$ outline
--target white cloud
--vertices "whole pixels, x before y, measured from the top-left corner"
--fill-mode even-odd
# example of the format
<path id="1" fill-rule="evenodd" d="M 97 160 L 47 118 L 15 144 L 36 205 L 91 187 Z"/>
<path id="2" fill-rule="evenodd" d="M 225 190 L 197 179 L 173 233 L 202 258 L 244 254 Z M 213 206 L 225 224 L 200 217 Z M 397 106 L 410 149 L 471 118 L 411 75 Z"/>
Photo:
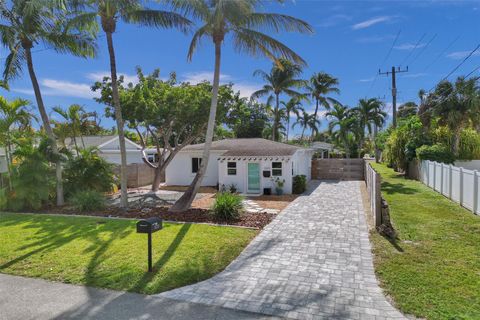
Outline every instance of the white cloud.
<path id="1" fill-rule="evenodd" d="M 223 84 L 229 83 L 233 83 L 233 91 L 240 91 L 240 97 L 250 97 L 252 93 L 260 89 L 262 85 L 258 84 L 241 81 L 227 74 L 220 74 L 220 83 Z M 188 82 L 192 84 L 196 84 L 206 80 L 206 81 L 213 82 L 213 72 L 207 71 L 202 71 L 200 72 L 186 73 L 181 76 L 181 81 Z"/>
<path id="2" fill-rule="evenodd" d="M 336 26 L 344 22 L 352 20 L 352 17 L 344 14 L 336 14 L 326 18 L 321 22 L 318 24 L 316 24 L 320 27 L 325 28 Z"/>
<path id="3" fill-rule="evenodd" d="M 425 47 L 426 45 L 425 43 L 421 43 L 417 45 L 415 44 L 409 43 L 405 43 L 394 47 L 395 49 L 400 50 L 412 50 L 412 49 Z"/>
<path id="4" fill-rule="evenodd" d="M 92 92 L 89 84 L 81 83 L 77 83 L 68 81 L 52 79 L 41 79 L 40 82 L 42 94 L 46 96 L 61 96 L 76 97 L 81 98 L 90 99 L 98 95 L 94 92 Z M 29 95 L 34 95 L 34 91 L 30 89 L 20 88 L 16 88 L 11 90 L 13 91 Z"/>
<path id="5" fill-rule="evenodd" d="M 458 52 L 453 52 L 448 54 L 447 57 L 453 59 L 457 60 L 466 58 L 471 52 L 472 51 L 456 51 Z M 480 56 L 480 51 L 475 51 L 472 56 Z"/>
<path id="6" fill-rule="evenodd" d="M 362 82 L 370 82 L 374 81 L 374 77 L 372 77 L 370 78 L 360 79 L 357 81 Z"/>
<path id="7" fill-rule="evenodd" d="M 86 78 L 93 81 L 102 81 L 104 77 L 110 77 L 110 72 L 106 71 L 96 71 L 98 72 L 93 72 L 86 74 Z M 127 83 L 131 83 L 135 84 L 138 83 L 138 79 L 137 75 L 133 75 L 121 73 L 118 73 L 118 77 L 123 75 L 124 79 L 124 83 L 129 84 Z"/>
<path id="8" fill-rule="evenodd" d="M 370 27 L 379 23 L 391 21 L 393 17 L 389 16 L 380 16 L 378 17 L 372 18 L 353 25 L 352 28 L 353 30 L 357 30 L 364 29 Z"/>
<path id="9" fill-rule="evenodd" d="M 427 73 L 415 73 L 409 74 L 411 73 L 407 73 L 403 75 L 400 77 L 405 78 L 417 78 L 422 77 L 427 75 Z"/>

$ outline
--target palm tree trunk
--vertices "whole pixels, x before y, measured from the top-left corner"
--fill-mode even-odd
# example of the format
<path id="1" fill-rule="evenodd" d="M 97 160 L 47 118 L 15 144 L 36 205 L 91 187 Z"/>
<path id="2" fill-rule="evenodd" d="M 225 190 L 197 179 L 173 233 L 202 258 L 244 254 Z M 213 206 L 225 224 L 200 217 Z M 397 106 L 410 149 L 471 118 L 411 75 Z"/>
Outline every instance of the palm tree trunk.
<path id="1" fill-rule="evenodd" d="M 6 158 L 7 164 L 8 181 L 8 185 L 9 191 L 11 191 L 13 190 L 12 181 L 12 174 L 11 169 L 12 162 L 13 164 L 12 157 L 11 146 L 10 141 L 7 141 L 7 147 L 5 151 Z"/>
<path id="2" fill-rule="evenodd" d="M 314 122 L 317 118 L 317 116 L 319 105 L 319 101 L 320 100 L 316 99 L 316 105 L 314 115 Z M 315 129 L 314 131 L 312 127 L 311 141 L 312 140 L 313 142 L 314 137 Z"/>
<path id="3" fill-rule="evenodd" d="M 302 130 L 301 138 L 302 142 L 304 138 L 304 133 L 306 128 L 305 125 Z"/>
<path id="4" fill-rule="evenodd" d="M 374 124 L 374 130 L 373 137 L 375 158 L 376 163 L 379 163 L 380 153 L 377 144 L 376 139 L 378 132 L 378 128 L 376 124 Z"/>
<path id="5" fill-rule="evenodd" d="M 117 127 L 119 139 L 120 152 L 121 158 L 120 176 L 121 184 L 121 200 L 120 204 L 122 208 L 128 208 L 127 177 L 127 165 L 126 152 L 124 130 L 122 114 L 119 98 L 117 78 L 116 62 L 114 49 L 113 44 L 112 32 L 105 31 L 106 35 L 109 54 L 110 60 L 111 76 L 112 82 L 112 93 L 113 101 L 115 112 L 115 116 Z"/>
<path id="6" fill-rule="evenodd" d="M 287 123 L 286 138 L 287 142 L 289 141 L 289 137 L 290 121 L 290 112 L 287 112 Z"/>
<path id="7" fill-rule="evenodd" d="M 25 55 L 28 69 L 39 111 L 43 124 L 45 130 L 51 146 L 53 154 L 55 155 L 58 160 L 55 165 L 56 171 L 56 200 L 58 207 L 64 204 L 63 182 L 62 179 L 62 167 L 60 157 L 58 150 L 56 139 L 52 129 L 50 123 L 43 101 L 40 89 L 36 75 L 34 70 L 33 61 L 31 53 L 31 44 L 28 43 L 23 46 L 25 50 Z"/>
<path id="8" fill-rule="evenodd" d="M 274 120 L 272 134 L 272 140 L 276 142 L 278 137 L 276 135 L 278 127 L 278 120 L 279 100 L 279 94 L 276 94 L 276 103 L 274 111 Z"/>
<path id="9" fill-rule="evenodd" d="M 202 181 L 207 169 L 214 132 L 217 109 L 219 84 L 221 60 L 221 45 L 222 41 L 216 40 L 215 43 L 215 64 L 212 94 L 212 98 L 206 136 L 201 165 L 195 177 L 187 190 L 175 204 L 169 209 L 173 212 L 179 212 L 187 210 L 191 205 L 201 185 Z"/>

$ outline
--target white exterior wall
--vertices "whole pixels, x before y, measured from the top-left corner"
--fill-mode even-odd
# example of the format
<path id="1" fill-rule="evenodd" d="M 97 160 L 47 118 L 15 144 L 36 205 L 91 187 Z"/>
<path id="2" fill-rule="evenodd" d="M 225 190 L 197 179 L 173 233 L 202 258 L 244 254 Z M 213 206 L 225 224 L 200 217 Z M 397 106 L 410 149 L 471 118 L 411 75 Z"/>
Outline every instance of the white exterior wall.
<path id="1" fill-rule="evenodd" d="M 7 165 L 7 161 L 5 156 L 0 156 L 0 173 L 4 173 L 8 171 Z"/>
<path id="2" fill-rule="evenodd" d="M 293 176 L 300 175 L 305 175 L 307 180 L 307 182 L 311 180 L 311 172 L 312 158 L 314 151 L 310 150 L 299 150 L 292 157 L 294 169 Z"/>
<path id="3" fill-rule="evenodd" d="M 179 152 L 172 161 L 166 168 L 166 185 L 185 186 L 190 185 L 196 173 L 192 173 L 192 158 L 202 158 L 202 151 L 192 151 L 188 152 Z M 226 151 L 222 151 L 216 152 L 212 150 L 210 156 L 206 173 L 202 181 L 202 186 L 216 186 L 218 182 L 218 157 Z"/>
<path id="4" fill-rule="evenodd" d="M 277 178 L 284 179 L 285 183 L 283 189 L 284 194 L 292 194 L 292 162 L 290 158 L 280 158 L 276 161 L 275 157 L 273 160 L 258 160 L 254 161 L 244 160 L 228 160 L 218 161 L 219 165 L 218 167 L 219 171 L 218 175 L 219 177 L 219 186 L 225 185 L 228 189 L 231 184 L 235 184 L 237 188 L 237 191 L 243 194 L 247 194 L 248 178 L 248 163 L 259 163 L 260 171 L 260 192 L 263 193 L 263 188 L 271 188 L 273 194 L 275 194 L 275 184 L 272 180 L 272 178 Z M 268 177 L 263 177 L 263 171 L 267 170 L 271 172 L 272 168 L 272 162 L 282 162 L 282 176 Z M 229 162 L 237 162 L 237 172 L 236 176 L 228 175 L 227 164 Z"/>
<path id="5" fill-rule="evenodd" d="M 110 150 L 104 151 L 100 150 L 99 153 L 100 156 L 110 163 L 120 165 L 121 163 L 121 157 L 119 151 Z M 127 150 L 127 164 L 138 163 L 143 163 L 142 156 L 142 154 L 140 150 Z"/>

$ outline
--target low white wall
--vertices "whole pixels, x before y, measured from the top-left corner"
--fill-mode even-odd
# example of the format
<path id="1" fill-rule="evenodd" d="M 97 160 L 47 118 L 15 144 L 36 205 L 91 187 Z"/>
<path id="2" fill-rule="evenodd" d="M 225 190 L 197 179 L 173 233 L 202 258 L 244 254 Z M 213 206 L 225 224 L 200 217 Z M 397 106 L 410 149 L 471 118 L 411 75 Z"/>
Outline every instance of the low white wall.
<path id="1" fill-rule="evenodd" d="M 190 152 L 179 152 L 172 161 L 166 168 L 166 185 L 186 186 L 190 185 L 196 175 L 192 171 L 192 157 L 201 158 L 202 156 L 202 151 Z M 205 176 L 202 181 L 202 186 L 216 186 L 218 181 L 218 167 L 217 160 L 220 155 L 221 154 L 211 151 L 208 165 Z"/>
<path id="2" fill-rule="evenodd" d="M 367 192 L 368 192 L 371 209 L 371 212 L 373 216 L 374 225 L 379 227 L 382 223 L 381 204 L 381 176 L 374 170 L 369 161 L 365 161 L 365 180 Z"/>
<path id="3" fill-rule="evenodd" d="M 454 201 L 476 214 L 480 214 L 480 173 L 476 170 L 470 170 L 460 167 L 429 161 L 422 161 L 420 164 L 420 181 L 441 194 Z"/>
<path id="4" fill-rule="evenodd" d="M 462 167 L 469 170 L 479 170 L 480 172 L 480 160 L 473 160 L 469 161 L 457 161 L 455 162 L 455 166 L 460 167 Z"/>
<path id="5" fill-rule="evenodd" d="M 6 157 L 4 156 L 0 156 L 0 173 L 3 173 L 8 172 L 7 163 Z"/>

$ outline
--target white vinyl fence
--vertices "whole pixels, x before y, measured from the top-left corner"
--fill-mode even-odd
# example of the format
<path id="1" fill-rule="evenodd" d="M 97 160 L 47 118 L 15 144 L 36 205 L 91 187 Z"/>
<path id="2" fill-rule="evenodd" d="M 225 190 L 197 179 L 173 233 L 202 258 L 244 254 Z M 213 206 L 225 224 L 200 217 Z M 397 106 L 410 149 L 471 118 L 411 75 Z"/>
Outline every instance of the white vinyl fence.
<path id="1" fill-rule="evenodd" d="M 479 188 L 480 182 L 480 173 L 476 170 L 468 170 L 463 168 L 436 162 L 428 161 L 421 161 L 419 170 L 420 174 L 420 181 L 436 191 L 440 193 L 476 214 L 480 214 L 480 210 L 479 206 L 480 202 L 480 192 Z"/>
<path id="2" fill-rule="evenodd" d="M 371 207 L 371 211 L 373 215 L 374 226 L 379 226 L 382 224 L 381 191 L 381 176 L 374 170 L 369 162 L 365 160 L 365 178 L 366 186 L 369 197 Z"/>

